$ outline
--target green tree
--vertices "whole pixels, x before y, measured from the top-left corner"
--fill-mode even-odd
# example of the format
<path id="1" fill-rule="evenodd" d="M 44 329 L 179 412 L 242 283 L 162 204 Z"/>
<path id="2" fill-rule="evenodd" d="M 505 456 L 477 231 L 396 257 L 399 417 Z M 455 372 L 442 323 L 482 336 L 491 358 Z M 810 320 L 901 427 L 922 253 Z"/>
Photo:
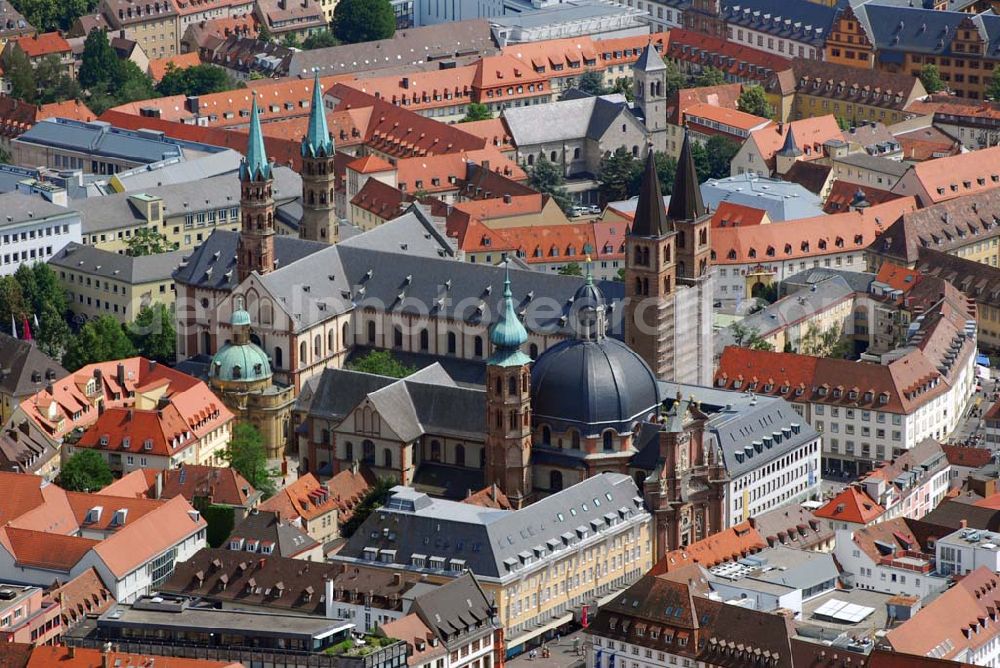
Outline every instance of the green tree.
<path id="1" fill-rule="evenodd" d="M 642 164 L 624 147 L 619 147 L 610 155 L 602 158 L 597 177 L 600 192 L 604 202 L 620 201 L 627 199 L 636 191 L 641 180 Z"/>
<path id="2" fill-rule="evenodd" d="M 223 453 L 223 458 L 230 466 L 246 478 L 248 482 L 266 497 L 272 496 L 276 492 L 275 473 L 268 467 L 266 452 L 263 437 L 257 428 L 250 424 L 242 422 L 236 422 L 230 441 Z"/>
<path id="3" fill-rule="evenodd" d="M 141 228 L 126 242 L 126 250 L 128 255 L 134 257 L 152 255 L 166 252 L 174 250 L 167 237 L 159 232 L 154 228 Z"/>
<path id="4" fill-rule="evenodd" d="M 33 68 L 27 57 L 20 49 L 9 48 L 4 51 L 3 61 L 5 74 L 11 88 L 10 96 L 16 99 L 31 103 L 37 100 L 38 88 Z"/>
<path id="5" fill-rule="evenodd" d="M 738 99 L 737 103 L 737 107 L 740 111 L 761 117 L 770 119 L 774 114 L 774 110 L 768 101 L 763 87 L 758 84 L 745 86 Z"/>
<path id="6" fill-rule="evenodd" d="M 699 174 L 699 183 L 712 178 L 723 178 L 731 175 L 731 163 L 741 145 L 727 137 L 719 135 L 713 135 L 704 144 L 705 157 L 707 161 L 707 175 Z M 696 169 L 698 165 L 696 156 Z"/>
<path id="7" fill-rule="evenodd" d="M 623 95 L 630 104 L 634 102 L 634 80 L 630 77 L 620 77 L 616 79 L 611 91 L 613 93 L 617 93 Z"/>
<path id="8" fill-rule="evenodd" d="M 703 69 L 701 73 L 695 78 L 695 83 L 697 87 L 713 86 L 720 85 L 725 83 L 725 76 L 723 72 L 717 68 L 710 66 Z"/>
<path id="9" fill-rule="evenodd" d="M 71 339 L 62 360 L 63 366 L 72 371 L 88 364 L 130 357 L 136 355 L 136 350 L 120 323 L 109 315 L 103 315 L 84 324 L 77 336 Z"/>
<path id="10" fill-rule="evenodd" d="M 56 359 L 60 358 L 71 337 L 68 325 L 64 316 L 67 306 L 67 299 L 61 284 L 50 267 L 44 263 L 35 263 L 34 265 L 22 264 L 13 275 L 0 278 L 0 328 L 5 333 L 10 333 L 9 327 L 12 319 L 19 325 L 18 335 L 24 335 L 19 326 L 26 319 L 30 322 L 34 339 L 43 352 Z M 35 318 L 39 321 L 36 327 Z"/>
<path id="11" fill-rule="evenodd" d="M 258 30 L 257 39 L 264 42 L 272 42 L 274 38 L 272 33 L 265 23 L 258 23 Z"/>
<path id="12" fill-rule="evenodd" d="M 994 75 L 990 80 L 989 84 L 984 92 L 985 98 L 995 101 L 1000 100 L 1000 76 Z"/>
<path id="13" fill-rule="evenodd" d="M 235 525 L 235 511 L 233 507 L 213 504 L 208 503 L 206 497 L 195 497 L 193 505 L 201 514 L 207 523 L 206 540 L 210 547 L 217 548 L 225 544 L 232 532 Z"/>
<path id="14" fill-rule="evenodd" d="M 287 48 L 291 49 L 295 49 L 300 48 L 300 43 L 298 37 L 295 33 L 289 32 L 282 36 L 281 45 Z"/>
<path id="15" fill-rule="evenodd" d="M 95 492 L 112 483 L 114 479 L 113 475 L 104 457 L 97 450 L 85 449 L 74 453 L 61 468 L 58 481 L 59 486 L 69 491 L 88 492 Z"/>
<path id="16" fill-rule="evenodd" d="M 340 42 L 330 30 L 324 30 L 312 33 L 306 37 L 301 46 L 305 50 L 311 50 L 332 47 L 340 45 Z"/>
<path id="17" fill-rule="evenodd" d="M 120 61 L 110 44 L 105 30 L 91 30 L 85 40 L 81 66 L 78 73 L 78 81 L 82 87 L 89 89 L 101 84 L 111 84 L 117 81 L 120 70 Z"/>
<path id="18" fill-rule="evenodd" d="M 56 30 L 67 31 L 78 17 L 95 12 L 97 4 L 96 0 L 18 0 L 13 3 L 23 16 L 40 32 L 48 32 Z"/>
<path id="19" fill-rule="evenodd" d="M 706 145 L 701 142 L 692 142 L 691 147 L 693 159 L 699 183 L 701 183 L 710 178 L 712 173 L 712 166 Z M 730 174 L 727 169 L 726 175 Z"/>
<path id="20" fill-rule="evenodd" d="M 676 173 L 677 165 L 676 159 L 662 152 L 655 152 L 654 157 L 655 167 L 662 194 L 667 195 L 671 194 Z M 628 189 L 628 196 L 632 197 L 638 195 L 641 189 L 641 185 L 644 167 L 638 159 L 632 167 Z"/>
<path id="21" fill-rule="evenodd" d="M 608 90 L 604 83 L 603 75 L 600 72 L 591 70 L 583 73 L 576 82 L 576 88 L 583 92 L 596 96 L 606 94 Z"/>
<path id="22" fill-rule="evenodd" d="M 565 189 L 565 179 L 561 166 L 550 161 L 542 155 L 535 164 L 529 170 L 529 185 L 537 191 L 551 197 L 568 216 L 572 210 L 572 203 Z"/>
<path id="23" fill-rule="evenodd" d="M 397 484 L 390 478 L 381 478 L 368 490 L 355 509 L 350 519 L 340 525 L 341 537 L 350 538 L 373 511 L 387 503 L 391 489 Z"/>
<path id="24" fill-rule="evenodd" d="M 110 91 L 117 104 L 124 104 L 130 102 L 158 97 L 152 79 L 133 62 L 129 60 L 120 60 L 115 79 L 112 83 L 113 87 Z M 100 113 L 96 109 L 92 109 L 96 113 Z"/>
<path id="25" fill-rule="evenodd" d="M 174 313 L 164 303 L 156 302 L 141 308 L 133 323 L 129 327 L 129 335 L 133 344 L 140 354 L 144 357 L 168 364 L 173 364 L 176 359 L 175 353 L 176 347 L 176 330 L 174 324 Z"/>
<path id="26" fill-rule="evenodd" d="M 736 346 L 747 348 L 754 350 L 773 351 L 774 346 L 762 338 L 758 330 L 749 328 L 739 323 L 735 323 L 729 327 Z"/>
<path id="27" fill-rule="evenodd" d="M 468 105 L 465 116 L 459 121 L 460 123 L 480 121 L 492 119 L 493 115 L 486 104 L 473 102 Z"/>
<path id="28" fill-rule="evenodd" d="M 67 74 L 59 57 L 53 54 L 49 54 L 41 59 L 35 67 L 34 76 L 38 92 L 36 103 L 44 104 L 78 98 L 80 97 L 81 91 L 78 83 Z"/>
<path id="29" fill-rule="evenodd" d="M 388 351 L 373 350 L 349 364 L 348 368 L 360 372 L 397 378 L 403 378 L 418 370 L 401 362 Z"/>
<path id="30" fill-rule="evenodd" d="M 665 60 L 666 69 L 664 73 L 665 81 L 665 95 L 669 97 L 686 86 L 688 78 L 675 62 L 671 60 Z"/>
<path id="31" fill-rule="evenodd" d="M 583 269 L 579 263 L 571 262 L 559 267 L 558 274 L 566 276 L 583 276 Z"/>
<path id="32" fill-rule="evenodd" d="M 920 71 L 919 77 L 926 91 L 931 94 L 939 92 L 945 89 L 946 85 L 942 78 L 938 69 L 935 64 L 924 64 Z"/>
<path id="33" fill-rule="evenodd" d="M 395 32 L 396 20 L 395 14 L 389 0 L 340 0 L 335 9 L 332 23 L 334 35 L 343 43 L 351 44 L 391 38 Z"/>

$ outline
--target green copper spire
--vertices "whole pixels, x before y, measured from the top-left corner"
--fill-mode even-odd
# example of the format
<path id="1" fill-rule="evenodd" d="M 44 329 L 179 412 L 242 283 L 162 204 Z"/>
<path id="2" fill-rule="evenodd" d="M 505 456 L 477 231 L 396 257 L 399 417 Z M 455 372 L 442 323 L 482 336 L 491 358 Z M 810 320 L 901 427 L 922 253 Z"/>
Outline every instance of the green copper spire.
<path id="1" fill-rule="evenodd" d="M 488 362 L 492 365 L 507 366 L 520 366 L 531 361 L 529 357 L 519 349 L 527 341 L 528 335 L 524 326 L 520 321 L 515 310 L 511 288 L 508 264 L 505 268 L 505 275 L 502 310 L 499 319 L 494 325 L 490 333 L 490 339 L 494 347 L 494 351 Z"/>
<path id="2" fill-rule="evenodd" d="M 333 142 L 330 137 L 322 97 L 320 79 L 317 69 L 314 78 L 313 93 L 307 135 L 302 139 L 301 151 L 302 157 L 320 157 L 332 155 L 334 150 Z"/>
<path id="3" fill-rule="evenodd" d="M 248 149 L 240 168 L 240 175 L 242 180 L 250 180 L 267 179 L 271 177 L 271 167 L 267 157 L 260 124 L 258 107 L 254 96 L 252 105 Z"/>

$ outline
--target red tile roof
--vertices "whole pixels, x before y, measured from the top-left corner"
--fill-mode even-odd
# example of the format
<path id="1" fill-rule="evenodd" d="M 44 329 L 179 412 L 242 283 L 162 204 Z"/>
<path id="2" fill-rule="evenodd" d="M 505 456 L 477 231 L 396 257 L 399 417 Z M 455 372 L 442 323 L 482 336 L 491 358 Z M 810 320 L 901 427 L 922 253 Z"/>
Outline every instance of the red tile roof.
<path id="1" fill-rule="evenodd" d="M 982 566 L 967 574 L 916 613 L 913 617 L 887 633 L 885 639 L 896 652 L 923 656 L 932 655 L 942 659 L 952 659 L 958 656 L 968 656 L 987 644 L 995 641 L 1000 626 L 991 621 L 1000 605 L 1000 579 L 987 568 Z"/>
<path id="2" fill-rule="evenodd" d="M 763 159 L 771 169 L 774 169 L 775 154 L 781 149 L 789 131 L 793 132 L 797 147 L 804 153 L 799 160 L 816 160 L 824 157 L 823 144 L 831 140 L 842 140 L 842 131 L 833 115 L 823 116 L 803 119 L 782 124 L 773 124 L 750 133 L 750 140 L 754 143 Z"/>
<path id="3" fill-rule="evenodd" d="M 81 537 L 17 528 L 9 526 L 3 530 L 12 555 L 17 565 L 21 566 L 63 571 L 68 572 L 88 553 L 101 542 L 100 541 Z"/>
<path id="4" fill-rule="evenodd" d="M 905 175 L 892 191 L 907 195 L 920 195 L 922 199 L 926 193 L 928 200 L 921 203 L 928 206 L 966 195 L 973 194 L 996 188 L 1000 185 L 1000 171 L 997 167 L 1000 162 L 1000 145 L 975 151 L 921 162 L 912 167 L 913 174 L 925 193 L 907 191 L 908 176 Z"/>
<path id="5" fill-rule="evenodd" d="M 773 123 L 771 120 L 737 110 L 706 103 L 698 103 L 688 106 L 683 113 L 686 124 L 694 127 L 700 132 L 708 134 L 721 134 L 725 136 L 732 136 L 736 134 L 702 122 L 706 120 L 748 132 L 760 129 Z"/>
<path id="6" fill-rule="evenodd" d="M 148 67 L 148 73 L 155 82 L 159 82 L 171 68 L 181 70 L 201 64 L 201 59 L 198 53 L 193 52 L 182 54 L 177 54 L 172 56 L 150 60 Z"/>
<path id="7" fill-rule="evenodd" d="M 865 249 L 895 221 L 905 213 L 917 209 L 914 197 L 905 197 L 862 209 L 789 221 L 775 222 L 771 224 L 714 228 L 711 237 L 713 263 L 718 265 L 760 263 L 809 258 L 856 251 L 859 258 Z"/>
<path id="8" fill-rule="evenodd" d="M 671 59 L 702 65 L 711 65 L 735 77 L 752 80 L 764 81 L 774 73 L 789 70 L 792 64 L 790 60 L 776 55 L 732 42 L 725 39 L 698 32 L 680 29 L 672 29 L 669 34 L 669 49 L 668 54 Z"/>
<path id="9" fill-rule="evenodd" d="M 853 485 L 849 485 L 831 499 L 822 507 L 814 511 L 814 515 L 821 518 L 843 522 L 867 525 L 873 522 L 885 512 L 883 508 L 868 496 L 864 491 Z"/>
<path id="10" fill-rule="evenodd" d="M 97 572 L 94 568 L 89 568 L 64 584 L 56 583 L 46 594 L 51 598 L 58 601 L 61 607 L 61 617 L 64 628 L 71 628 L 88 615 L 98 615 L 104 612 L 114 604 L 115 600 L 110 590 L 105 586 Z"/>
<path id="11" fill-rule="evenodd" d="M 728 109 L 736 109 L 738 100 L 742 90 L 742 84 L 735 83 L 708 86 L 693 88 L 681 89 L 674 93 L 668 101 L 667 118 L 673 125 L 680 125 L 680 119 L 685 110 L 694 105 L 707 104 Z"/>
<path id="12" fill-rule="evenodd" d="M 29 36 L 24 36 L 16 38 L 12 40 L 29 58 L 39 58 L 46 55 L 53 54 L 64 54 L 69 53 L 73 50 L 67 40 L 63 38 L 61 34 L 57 32 L 50 32 Z"/>
<path id="13" fill-rule="evenodd" d="M 390 220 L 402 214 L 407 203 L 413 200 L 413 197 L 375 178 L 369 178 L 359 192 L 351 201 L 352 205 L 370 213 L 377 218 L 384 220 Z"/>
<path id="14" fill-rule="evenodd" d="M 876 274 L 875 281 L 881 283 L 888 285 L 891 289 L 900 291 L 906 293 L 918 283 L 922 277 L 922 273 L 891 263 L 884 263 Z"/>
<path id="15" fill-rule="evenodd" d="M 511 151 L 515 148 L 512 143 L 512 138 L 503 118 L 502 117 L 479 121 L 466 122 L 461 124 L 461 130 L 482 138 L 486 141 L 486 145 L 495 147 L 502 151 Z"/>
<path id="16" fill-rule="evenodd" d="M 824 211 L 829 214 L 844 212 L 850 209 L 856 194 L 859 190 L 864 193 L 866 201 L 871 205 L 877 205 L 901 197 L 898 193 L 866 186 L 861 186 L 838 179 L 832 182 L 829 195 L 824 203 Z"/>
<path id="17" fill-rule="evenodd" d="M 66 118 L 88 122 L 97 119 L 96 115 L 82 102 L 78 100 L 68 100 L 61 102 L 39 105 L 36 122 L 47 118 Z"/>
<path id="18" fill-rule="evenodd" d="M 924 161 L 957 154 L 961 152 L 961 143 L 934 126 L 909 131 L 896 134 L 895 138 L 900 144 L 904 156 L 907 161 L 914 162 Z"/>
<path id="19" fill-rule="evenodd" d="M 361 174 L 369 174 L 395 170 L 394 166 L 385 160 L 375 155 L 367 155 L 356 159 L 347 164 L 347 168 L 352 170 Z"/>
<path id="20" fill-rule="evenodd" d="M 105 656 L 101 650 L 76 647 L 72 649 L 61 645 L 42 645 L 34 648 L 29 662 L 26 668 L 51 668 L 56 665 L 62 668 L 101 668 L 105 666 L 120 666 L 124 667 L 141 666 L 156 666 L 156 668 L 239 668 L 244 665 L 238 662 L 218 661 L 202 659 L 180 658 L 159 655 L 153 656 L 112 651 Z"/>
<path id="21" fill-rule="evenodd" d="M 726 201 L 720 201 L 716 210 L 712 213 L 711 224 L 712 228 L 736 227 L 758 225 L 763 223 L 767 217 L 767 211 Z"/>
<path id="22" fill-rule="evenodd" d="M 289 521 L 299 518 L 308 521 L 335 510 L 338 512 L 338 521 L 343 522 L 347 520 L 372 484 L 370 477 L 364 473 L 346 470 L 340 472 L 324 485 L 311 473 L 304 475 L 261 504 L 260 510 L 278 513 L 284 520 Z"/>
<path id="23" fill-rule="evenodd" d="M 696 563 L 707 569 L 725 562 L 740 559 L 767 547 L 767 543 L 757 530 L 747 520 L 683 548 L 669 552 L 652 567 L 650 574 L 657 575 L 675 571 L 685 566 Z"/>
<path id="24" fill-rule="evenodd" d="M 471 492 L 462 502 L 488 508 L 507 510 L 513 509 L 509 500 L 502 490 L 495 485 L 490 485 L 474 493 Z"/>

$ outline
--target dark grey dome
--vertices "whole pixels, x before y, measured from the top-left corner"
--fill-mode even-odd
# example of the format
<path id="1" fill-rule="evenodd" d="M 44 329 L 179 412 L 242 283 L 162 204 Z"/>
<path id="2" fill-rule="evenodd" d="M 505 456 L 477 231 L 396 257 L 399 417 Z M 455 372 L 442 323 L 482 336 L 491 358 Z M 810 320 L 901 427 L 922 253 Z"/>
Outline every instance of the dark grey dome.
<path id="1" fill-rule="evenodd" d="M 660 403 L 658 384 L 652 371 L 639 355 L 616 339 L 604 337 L 597 340 L 576 339 L 565 341 L 544 352 L 534 364 L 532 370 L 532 409 L 536 420 L 556 425 L 592 426 L 584 433 L 593 433 L 609 427 L 621 432 L 631 432 L 633 421 L 646 419 L 649 414 L 656 411 Z"/>

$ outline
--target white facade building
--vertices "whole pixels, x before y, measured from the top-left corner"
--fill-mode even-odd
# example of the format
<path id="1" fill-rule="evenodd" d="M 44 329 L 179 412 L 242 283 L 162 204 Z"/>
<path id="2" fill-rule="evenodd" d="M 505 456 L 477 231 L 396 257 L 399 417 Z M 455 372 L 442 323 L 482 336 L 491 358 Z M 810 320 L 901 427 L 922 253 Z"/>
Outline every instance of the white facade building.
<path id="1" fill-rule="evenodd" d="M 46 261 L 69 243 L 82 241 L 81 217 L 76 211 L 52 204 L 39 197 L 13 192 L 0 195 L 0 276 L 14 274 L 20 265 Z"/>
<path id="2" fill-rule="evenodd" d="M 937 568 L 943 574 L 963 575 L 982 566 L 995 573 L 1000 571 L 1000 534 L 979 529 L 961 529 L 936 541 Z"/>

